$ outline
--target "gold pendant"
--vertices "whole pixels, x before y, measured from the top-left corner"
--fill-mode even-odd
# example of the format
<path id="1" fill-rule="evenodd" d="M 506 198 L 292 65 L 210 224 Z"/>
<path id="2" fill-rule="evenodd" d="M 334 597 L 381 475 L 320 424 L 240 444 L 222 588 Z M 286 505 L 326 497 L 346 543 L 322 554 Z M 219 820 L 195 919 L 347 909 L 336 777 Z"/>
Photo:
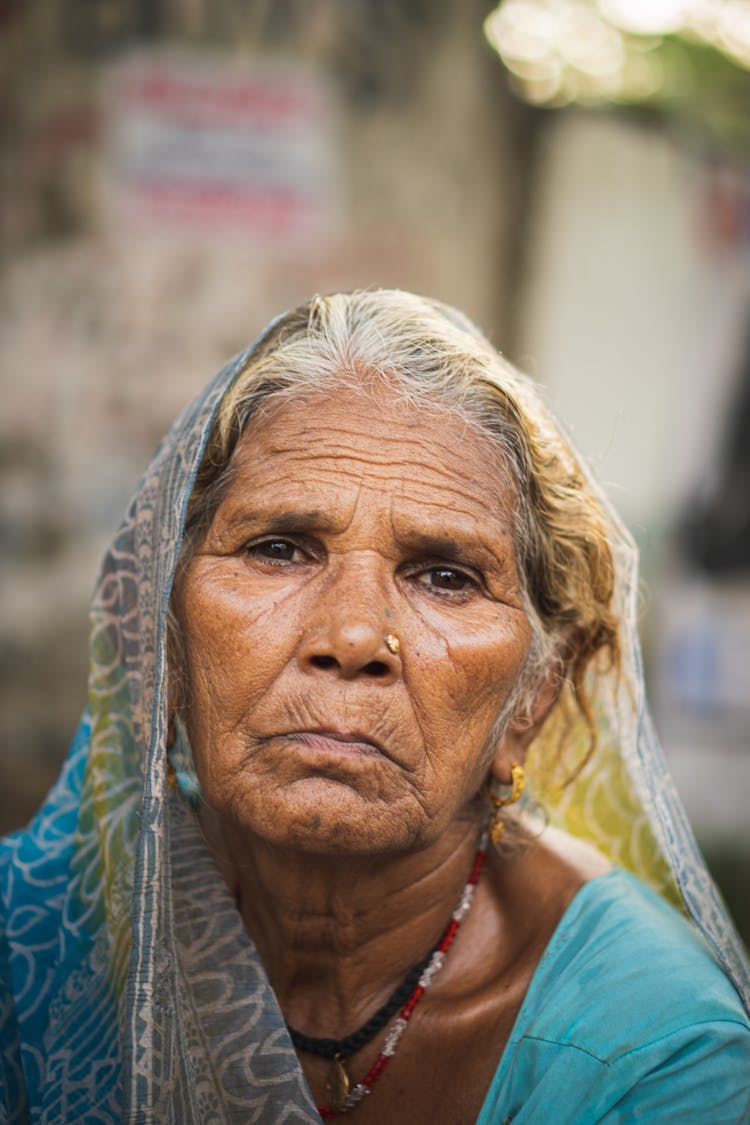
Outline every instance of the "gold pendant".
<path id="1" fill-rule="evenodd" d="M 343 1110 L 350 1089 L 350 1080 L 344 1065 L 340 1057 L 336 1056 L 333 1062 L 325 1088 L 330 1097 L 332 1107 L 338 1111 Z"/>

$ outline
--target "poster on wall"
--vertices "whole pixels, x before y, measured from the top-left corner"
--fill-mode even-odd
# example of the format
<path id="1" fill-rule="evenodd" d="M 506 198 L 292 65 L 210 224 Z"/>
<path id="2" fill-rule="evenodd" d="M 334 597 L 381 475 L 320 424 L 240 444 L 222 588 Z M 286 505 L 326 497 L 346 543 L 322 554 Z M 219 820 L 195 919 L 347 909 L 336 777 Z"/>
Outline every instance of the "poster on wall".
<path id="1" fill-rule="evenodd" d="M 169 50 L 132 53 L 111 65 L 105 78 L 105 110 L 108 177 L 104 205 L 105 220 L 151 224 L 161 229 L 211 235 L 223 232 L 302 253 L 332 236 L 338 191 L 335 151 L 335 109 L 331 88 L 323 76 L 299 64 L 272 62 L 255 57 Z"/>

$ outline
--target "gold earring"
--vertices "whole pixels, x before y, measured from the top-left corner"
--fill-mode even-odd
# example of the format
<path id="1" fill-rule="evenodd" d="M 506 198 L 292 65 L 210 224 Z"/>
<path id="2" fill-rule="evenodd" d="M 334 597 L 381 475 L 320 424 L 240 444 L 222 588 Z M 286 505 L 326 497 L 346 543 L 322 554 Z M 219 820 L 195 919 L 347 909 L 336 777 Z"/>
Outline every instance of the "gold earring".
<path id="1" fill-rule="evenodd" d="M 511 766 L 511 775 L 510 792 L 504 796 L 498 796 L 493 781 L 488 780 L 485 792 L 493 807 L 493 814 L 489 828 L 489 834 L 493 844 L 497 844 L 502 837 L 505 827 L 500 811 L 504 807 L 508 806 L 518 801 L 524 791 L 525 781 L 524 767 L 514 762 Z"/>
<path id="2" fill-rule="evenodd" d="M 399 638 L 393 634 L 387 634 L 384 639 L 387 648 L 391 654 L 395 655 L 399 654 L 401 647 Z"/>

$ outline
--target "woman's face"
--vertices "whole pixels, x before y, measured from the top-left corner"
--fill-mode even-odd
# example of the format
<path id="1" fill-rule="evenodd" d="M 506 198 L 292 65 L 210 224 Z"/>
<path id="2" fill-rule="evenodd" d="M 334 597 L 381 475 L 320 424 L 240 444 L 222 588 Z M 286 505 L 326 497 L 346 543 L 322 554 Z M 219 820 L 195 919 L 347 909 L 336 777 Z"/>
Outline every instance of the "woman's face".
<path id="1" fill-rule="evenodd" d="M 486 776 L 494 755 L 493 726 L 525 662 L 531 631 L 522 604 L 511 533 L 511 493 L 503 467 L 490 442 L 449 413 L 426 413 L 402 403 L 386 386 L 366 395 L 345 390 L 281 404 L 249 425 L 235 452 L 231 481 L 206 536 L 179 579 L 175 603 L 185 636 L 187 682 L 184 714 L 200 781 L 209 804 L 221 815 L 272 842 L 315 851 L 390 852 L 427 846 L 464 812 Z M 387 636 L 398 637 L 399 652 L 389 651 Z"/>

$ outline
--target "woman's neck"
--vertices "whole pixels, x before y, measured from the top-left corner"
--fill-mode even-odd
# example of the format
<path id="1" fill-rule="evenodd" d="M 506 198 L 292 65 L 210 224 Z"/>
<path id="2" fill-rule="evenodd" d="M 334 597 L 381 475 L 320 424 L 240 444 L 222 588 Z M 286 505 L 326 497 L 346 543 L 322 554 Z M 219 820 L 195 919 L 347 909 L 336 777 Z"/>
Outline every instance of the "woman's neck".
<path id="1" fill-rule="evenodd" d="M 307 1034 L 340 1038 L 356 1029 L 384 1002 L 410 969 L 430 951 L 444 930 L 465 886 L 477 848 L 479 827 L 467 819 L 454 824 L 440 839 L 420 852 L 397 856 L 373 857 L 316 855 L 278 848 L 232 826 L 213 826 L 207 834 L 227 881 L 239 887 L 242 918 L 257 947 L 287 1022 Z"/>

